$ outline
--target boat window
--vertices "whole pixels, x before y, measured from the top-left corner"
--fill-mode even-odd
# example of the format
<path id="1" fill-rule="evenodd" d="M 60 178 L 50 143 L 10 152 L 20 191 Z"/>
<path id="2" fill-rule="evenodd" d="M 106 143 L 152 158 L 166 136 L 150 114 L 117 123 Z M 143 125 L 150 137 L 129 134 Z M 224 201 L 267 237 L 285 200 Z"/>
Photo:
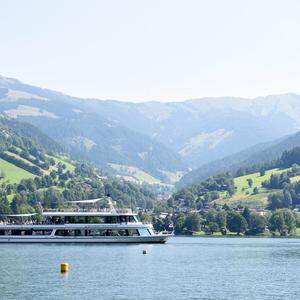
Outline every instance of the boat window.
<path id="1" fill-rule="evenodd" d="M 119 216 L 119 222 L 122 223 L 127 223 L 128 221 L 128 217 L 126 216 Z"/>
<path id="2" fill-rule="evenodd" d="M 149 236 L 150 234 L 149 230 L 146 228 L 141 228 L 138 230 L 140 235 L 143 236 Z"/>
<path id="3" fill-rule="evenodd" d="M 31 233 L 33 235 L 50 235 L 52 232 L 52 230 L 32 230 Z"/>
<path id="4" fill-rule="evenodd" d="M 118 233 L 119 236 L 127 236 L 127 233 L 125 229 L 123 230 L 119 230 Z"/>
<path id="5" fill-rule="evenodd" d="M 134 222 L 132 223 L 136 222 L 135 218 L 133 216 L 129 216 L 129 222 Z"/>
<path id="6" fill-rule="evenodd" d="M 58 236 L 75 236 L 75 230 L 56 230 L 55 235 Z"/>
<path id="7" fill-rule="evenodd" d="M 110 224 L 114 224 L 119 222 L 118 217 L 116 216 L 110 216 L 106 217 L 106 223 Z"/>
<path id="8" fill-rule="evenodd" d="M 63 224 L 64 222 L 64 218 L 60 216 L 54 216 L 50 218 L 50 221 L 47 217 L 46 222 L 48 224 Z"/>
<path id="9" fill-rule="evenodd" d="M 102 229 L 94 229 L 90 230 L 87 230 L 87 235 L 90 236 L 105 236 L 106 234 L 106 230 Z"/>
<path id="10" fill-rule="evenodd" d="M 21 230 L 12 230 L 11 233 L 11 235 L 22 235 L 21 232 Z"/>
<path id="11" fill-rule="evenodd" d="M 137 229 L 127 229 L 126 232 L 127 230 L 127 235 L 130 236 L 139 236 L 140 235 Z"/>
<path id="12" fill-rule="evenodd" d="M 113 229 L 94 229 L 90 230 L 87 230 L 87 235 L 90 236 L 139 236 L 138 230 L 134 229 L 121 229 L 117 230 Z"/>
<path id="13" fill-rule="evenodd" d="M 58 236 L 65 236 L 65 230 L 56 230 L 55 235 Z"/>
<path id="14" fill-rule="evenodd" d="M 101 216 L 89 216 L 87 217 L 86 218 L 86 223 L 94 224 L 105 223 L 105 218 Z"/>
<path id="15" fill-rule="evenodd" d="M 26 230 L 5 230 L 7 231 L 1 230 L 0 235 L 6 235 L 17 236 L 34 235 L 50 235 L 52 231 L 50 230 L 33 230 L 30 229 Z"/>
<path id="16" fill-rule="evenodd" d="M 154 235 L 153 229 L 148 229 L 148 232 L 151 234 L 149 235 Z"/>
<path id="17" fill-rule="evenodd" d="M 70 224 L 68 223 L 73 224 L 75 223 L 75 217 L 73 216 L 66 216 L 65 219 L 65 224 Z"/>
<path id="18" fill-rule="evenodd" d="M 75 236 L 85 236 L 85 230 L 75 230 Z"/>
<path id="19" fill-rule="evenodd" d="M 78 216 L 75 218 L 75 222 L 81 224 L 79 223 L 83 224 L 81 223 L 88 223 L 86 221 L 86 217 L 82 216 Z"/>

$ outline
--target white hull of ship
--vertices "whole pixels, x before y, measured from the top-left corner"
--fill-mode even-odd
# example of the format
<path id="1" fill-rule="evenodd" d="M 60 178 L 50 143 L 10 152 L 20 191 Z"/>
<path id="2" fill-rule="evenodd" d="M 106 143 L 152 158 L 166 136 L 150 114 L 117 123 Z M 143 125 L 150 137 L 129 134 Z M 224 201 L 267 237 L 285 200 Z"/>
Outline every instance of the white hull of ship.
<path id="1" fill-rule="evenodd" d="M 21 236 L 9 236 L 11 237 L 1 236 L 0 239 L 0 243 L 165 243 L 169 237 L 173 235 L 154 235 L 152 236 L 135 236 L 125 237 L 117 236 L 119 237 L 114 236 L 110 236 L 80 237 L 62 237 L 52 236 L 54 237 L 49 236 L 43 237 Z"/>

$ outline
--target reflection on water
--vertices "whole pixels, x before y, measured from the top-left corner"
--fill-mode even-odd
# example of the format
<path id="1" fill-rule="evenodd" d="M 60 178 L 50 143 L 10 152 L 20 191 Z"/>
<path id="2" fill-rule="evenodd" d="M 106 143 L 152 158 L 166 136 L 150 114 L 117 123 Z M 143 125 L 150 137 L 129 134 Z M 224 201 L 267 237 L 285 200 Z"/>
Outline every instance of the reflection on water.
<path id="1" fill-rule="evenodd" d="M 95 298 L 104 299 L 295 299 L 300 298 L 300 286 L 298 282 L 300 274 L 300 240 L 295 239 L 229 238 L 174 238 L 164 245 L 76 245 L 49 245 L 45 244 L 33 245 L 20 245 L 6 244 L 0 245 L 0 299 L 52 299 L 56 298 L 71 299 L 91 299 Z M 68 262 L 71 270 L 66 274 L 60 274 L 60 262 Z M 147 255 L 142 254 L 143 249 L 148 251 Z"/>

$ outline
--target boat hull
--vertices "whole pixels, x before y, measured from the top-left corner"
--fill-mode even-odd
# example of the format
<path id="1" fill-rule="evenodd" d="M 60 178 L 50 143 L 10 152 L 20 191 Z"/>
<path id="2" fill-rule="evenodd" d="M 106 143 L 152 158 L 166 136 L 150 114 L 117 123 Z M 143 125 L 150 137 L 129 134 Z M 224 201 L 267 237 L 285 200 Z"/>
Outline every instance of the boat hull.
<path id="1" fill-rule="evenodd" d="M 113 236 L 107 236 L 85 237 L 61 237 L 53 236 L 42 237 L 35 236 L 37 237 L 29 236 L 0 236 L 0 243 L 164 243 L 173 235 L 155 235 L 153 236 L 129 236 L 131 237 L 125 236 L 124 237 L 118 236 L 119 237 Z"/>

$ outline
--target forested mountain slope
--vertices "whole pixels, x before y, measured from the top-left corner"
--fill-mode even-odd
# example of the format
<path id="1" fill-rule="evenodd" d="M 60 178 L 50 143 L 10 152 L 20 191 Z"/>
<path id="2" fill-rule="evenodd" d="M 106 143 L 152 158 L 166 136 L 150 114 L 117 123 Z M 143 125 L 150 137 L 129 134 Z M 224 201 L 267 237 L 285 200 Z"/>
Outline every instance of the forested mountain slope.
<path id="1" fill-rule="evenodd" d="M 26 121 L 40 128 L 48 135 L 59 142 L 73 154 L 80 158 L 87 159 L 104 169 L 108 169 L 110 163 L 135 166 L 147 172 L 156 177 L 167 180 L 164 172 L 175 172 L 186 168 L 179 154 L 174 152 L 163 144 L 148 136 L 139 131 L 139 128 L 130 128 L 119 123 L 107 116 L 102 116 L 91 106 L 87 105 L 89 101 L 67 96 L 59 93 L 27 85 L 16 80 L 0 77 L 0 109 L 11 117 Z M 129 119 L 134 119 L 136 116 L 131 115 Z"/>
<path id="2" fill-rule="evenodd" d="M 210 176 L 226 172 L 236 173 L 239 169 L 248 168 L 254 165 L 260 165 L 271 161 L 278 158 L 284 150 L 289 150 L 295 147 L 300 146 L 300 132 L 268 143 L 259 144 L 227 157 L 223 159 L 212 162 L 204 165 L 197 169 L 190 172 L 181 178 L 177 185 L 179 187 L 199 182 L 204 180 Z"/>
<path id="3" fill-rule="evenodd" d="M 118 206 L 147 208 L 152 207 L 156 201 L 157 191 L 145 185 L 140 185 L 124 181 L 117 178 L 103 176 L 102 171 L 89 164 L 72 158 L 61 146 L 32 125 L 0 115 L 0 214 L 15 213 L 27 213 L 39 210 L 39 202 L 45 209 L 54 208 L 52 209 L 63 208 L 69 205 L 69 201 L 104 197 L 109 194 Z M 105 201 L 99 205 L 106 205 Z"/>
<path id="4" fill-rule="evenodd" d="M 293 94 L 276 95 L 251 99 L 226 97 L 197 99 L 180 102 L 172 102 L 164 103 L 158 102 L 132 103 L 108 100 L 104 101 L 93 99 L 81 99 L 56 92 L 24 84 L 17 80 L 4 77 L 0 77 L 0 110 L 12 117 L 27 121 L 39 127 L 49 136 L 62 144 L 74 154 L 89 160 L 101 167 L 110 169 L 109 164 L 115 164 L 138 168 L 166 182 L 171 182 L 169 177 L 182 172 L 187 172 L 188 168 L 195 169 L 207 163 L 223 158 L 260 143 L 265 143 L 296 132 L 300 129 L 300 96 Z"/>

